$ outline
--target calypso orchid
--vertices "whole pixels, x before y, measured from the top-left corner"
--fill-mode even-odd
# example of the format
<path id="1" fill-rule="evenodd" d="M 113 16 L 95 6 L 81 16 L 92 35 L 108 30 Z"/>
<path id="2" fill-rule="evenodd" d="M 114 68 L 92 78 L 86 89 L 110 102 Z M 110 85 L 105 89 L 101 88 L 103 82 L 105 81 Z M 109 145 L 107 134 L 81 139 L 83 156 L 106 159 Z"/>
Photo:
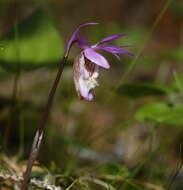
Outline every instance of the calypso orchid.
<path id="1" fill-rule="evenodd" d="M 94 97 L 92 93 L 92 91 L 98 84 L 97 79 L 99 75 L 99 68 L 109 69 L 110 67 L 109 63 L 108 62 L 104 56 L 97 52 L 97 50 L 102 50 L 111 53 L 117 57 L 119 59 L 118 53 L 119 54 L 124 54 L 133 55 L 135 54 L 131 52 L 121 48 L 128 47 L 128 46 L 106 45 L 106 43 L 120 38 L 126 35 L 124 34 L 120 34 L 109 36 L 103 39 L 94 45 L 89 45 L 85 39 L 78 34 L 79 30 L 84 26 L 94 24 L 99 24 L 97 23 L 86 23 L 79 26 L 72 35 L 69 41 L 68 42 L 65 54 L 67 56 L 69 51 L 71 47 L 74 42 L 77 42 L 78 45 L 82 50 L 79 55 L 75 58 L 74 65 L 74 78 L 75 86 L 79 96 L 83 99 L 87 101 L 92 101 Z"/>

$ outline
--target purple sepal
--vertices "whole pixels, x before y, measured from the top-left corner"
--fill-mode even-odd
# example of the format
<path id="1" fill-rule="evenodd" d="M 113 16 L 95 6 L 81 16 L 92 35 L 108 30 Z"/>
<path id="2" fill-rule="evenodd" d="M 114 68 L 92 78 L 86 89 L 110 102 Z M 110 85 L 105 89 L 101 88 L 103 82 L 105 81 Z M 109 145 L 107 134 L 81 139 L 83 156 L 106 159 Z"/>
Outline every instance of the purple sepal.
<path id="1" fill-rule="evenodd" d="M 108 45 L 102 45 L 104 46 L 99 46 L 95 47 L 95 49 L 102 50 L 109 52 L 113 54 L 122 54 L 135 55 L 134 53 L 127 50 L 122 49 L 117 47 L 118 46 Z M 121 47 L 123 47 L 122 45 Z"/>
<path id="2" fill-rule="evenodd" d="M 78 35 L 77 36 L 78 44 L 81 49 L 84 49 L 89 47 L 88 43 L 87 43 L 86 39 Z"/>
<path id="3" fill-rule="evenodd" d="M 91 101 L 94 99 L 94 95 L 92 93 L 93 89 L 98 85 L 97 79 L 99 75 L 99 69 L 98 65 L 97 65 L 86 59 L 82 51 L 75 59 L 74 64 L 74 79 L 76 90 L 81 99 L 83 99 L 87 101 Z"/>
<path id="4" fill-rule="evenodd" d="M 90 22 L 92 23 L 86 23 L 82 24 L 79 26 L 78 27 L 74 32 L 70 38 L 67 44 L 66 50 L 64 55 L 67 56 L 72 44 L 76 38 L 77 35 L 80 29 L 85 26 L 95 24 L 100 24 L 98 23 Z"/>
<path id="5" fill-rule="evenodd" d="M 96 44 L 99 44 L 104 43 L 118 39 L 126 35 L 127 34 L 117 34 L 115 35 L 109 36 L 103 39 Z"/>

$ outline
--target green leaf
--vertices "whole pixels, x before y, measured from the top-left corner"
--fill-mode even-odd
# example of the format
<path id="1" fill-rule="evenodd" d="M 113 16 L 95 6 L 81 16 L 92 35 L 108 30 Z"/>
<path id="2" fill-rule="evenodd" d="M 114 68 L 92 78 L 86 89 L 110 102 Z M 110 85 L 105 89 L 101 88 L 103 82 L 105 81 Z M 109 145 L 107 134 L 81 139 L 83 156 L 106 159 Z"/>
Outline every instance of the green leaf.
<path id="1" fill-rule="evenodd" d="M 0 51 L 0 65 L 8 70 L 13 71 L 17 69 L 17 63 L 23 69 L 27 70 L 32 69 L 43 66 L 55 65 L 61 58 L 62 53 L 63 55 L 63 51 L 62 42 L 59 33 L 56 28 L 51 18 L 42 10 L 39 10 L 36 12 L 22 23 L 15 25 L 14 29 L 7 35 L 2 37 L 1 42 L 1 46 L 3 46 L 3 50 Z"/>
<path id="2" fill-rule="evenodd" d="M 160 96 L 165 95 L 171 93 L 172 93 L 176 90 L 175 89 L 170 87 L 157 84 L 149 83 L 130 83 L 132 84 L 127 84 L 119 86 L 118 90 L 117 88 L 117 93 L 133 98 L 136 98 L 148 96 Z"/>
<path id="3" fill-rule="evenodd" d="M 154 103 L 146 105 L 138 110 L 135 115 L 135 118 L 139 121 L 148 121 L 146 120 L 152 121 L 158 123 L 174 125 L 183 125 L 183 116 L 182 118 L 183 112 L 183 104 L 170 104 L 163 102 L 157 102 L 155 103 Z"/>

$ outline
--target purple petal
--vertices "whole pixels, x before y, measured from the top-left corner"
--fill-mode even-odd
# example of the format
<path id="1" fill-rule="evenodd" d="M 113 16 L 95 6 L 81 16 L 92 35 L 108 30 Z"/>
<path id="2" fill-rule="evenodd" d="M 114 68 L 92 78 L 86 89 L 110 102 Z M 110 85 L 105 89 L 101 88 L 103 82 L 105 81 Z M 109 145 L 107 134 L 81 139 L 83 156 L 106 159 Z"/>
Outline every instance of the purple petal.
<path id="1" fill-rule="evenodd" d="M 81 25 L 74 31 L 74 32 L 70 38 L 67 44 L 66 51 L 65 52 L 65 56 L 67 56 L 72 44 L 74 41 L 80 29 L 85 26 L 95 24 L 99 24 L 97 23 L 85 23 Z"/>
<path id="2" fill-rule="evenodd" d="M 109 36 L 103 39 L 96 44 L 99 44 L 104 43 L 118 39 L 126 35 L 127 34 L 119 34 L 115 35 Z"/>
<path id="3" fill-rule="evenodd" d="M 109 52 L 113 54 L 122 54 L 135 55 L 134 53 L 127 50 L 122 49 L 117 47 L 117 46 L 110 45 L 107 45 L 103 46 L 98 46 L 93 49 L 97 50 L 95 49 L 103 50 Z M 120 47 L 124 47 L 126 46 L 122 46 Z"/>
<path id="4" fill-rule="evenodd" d="M 94 63 L 100 66 L 101 67 L 106 68 L 106 69 L 110 68 L 110 66 L 107 60 L 100 54 L 94 51 L 93 49 L 89 48 L 84 50 L 84 54 L 86 57 L 88 59 Z"/>
<path id="5" fill-rule="evenodd" d="M 84 49 L 90 46 L 88 44 L 86 40 L 86 39 L 78 35 L 77 34 L 78 44 L 81 49 Z"/>

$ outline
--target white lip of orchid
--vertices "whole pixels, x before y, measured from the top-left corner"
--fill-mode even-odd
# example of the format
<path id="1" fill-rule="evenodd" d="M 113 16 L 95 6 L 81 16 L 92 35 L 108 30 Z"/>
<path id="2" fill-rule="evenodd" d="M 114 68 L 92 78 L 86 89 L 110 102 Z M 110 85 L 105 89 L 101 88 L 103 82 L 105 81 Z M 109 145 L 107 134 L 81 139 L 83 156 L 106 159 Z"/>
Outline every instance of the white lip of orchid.
<path id="1" fill-rule="evenodd" d="M 84 54 L 84 52 L 80 52 L 82 53 L 78 56 L 78 61 L 75 62 L 75 75 L 74 79 L 76 87 L 76 89 L 81 98 L 82 98 L 88 101 L 92 101 L 93 99 L 93 95 L 91 90 L 95 88 L 96 86 L 100 86 L 99 85 L 96 79 L 97 79 L 99 75 L 98 68 L 99 70 L 99 66 L 94 63 L 90 62 L 90 60 L 87 61 L 87 59 Z"/>
<path id="2" fill-rule="evenodd" d="M 80 66 L 82 69 L 83 74 L 84 72 L 84 77 L 83 75 L 84 79 L 89 80 L 91 79 L 89 78 L 93 78 L 93 80 L 97 78 L 98 78 L 99 73 L 95 71 L 93 72 L 91 76 L 90 75 L 86 68 L 85 67 L 85 56 L 83 56 L 85 55 L 81 56 L 79 60 L 80 62 Z M 99 67 L 97 65 L 94 67 Z"/>
<path id="3" fill-rule="evenodd" d="M 95 71 L 93 72 L 91 76 L 90 75 L 86 68 L 85 67 L 85 60 L 84 55 L 80 57 L 81 68 L 83 68 L 84 72 L 84 80 L 86 85 L 89 90 L 92 89 L 93 89 L 97 86 L 99 86 L 98 81 L 95 79 L 98 77 L 99 73 Z"/>

